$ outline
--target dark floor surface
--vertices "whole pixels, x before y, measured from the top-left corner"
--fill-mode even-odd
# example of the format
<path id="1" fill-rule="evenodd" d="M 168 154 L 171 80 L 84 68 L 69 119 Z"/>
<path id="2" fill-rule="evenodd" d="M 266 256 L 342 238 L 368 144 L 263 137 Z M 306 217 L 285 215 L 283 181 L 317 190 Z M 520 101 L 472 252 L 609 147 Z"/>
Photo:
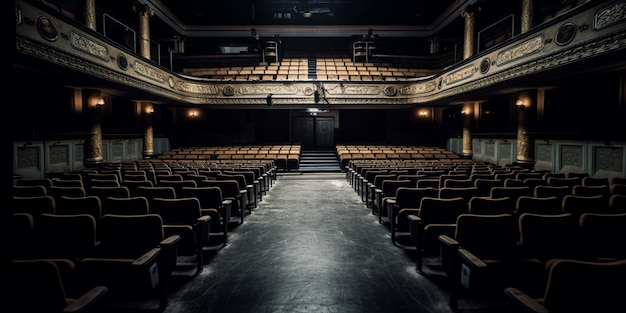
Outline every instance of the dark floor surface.
<path id="1" fill-rule="evenodd" d="M 167 313 L 321 312 L 360 313 L 407 313 L 418 312 L 443 313 L 454 312 L 448 304 L 446 277 L 437 268 L 438 260 L 435 256 L 425 260 L 424 276 L 415 270 L 414 250 L 391 244 L 389 227 L 379 223 L 377 218 L 364 204 L 346 180 L 344 174 L 286 173 L 279 176 L 272 187 L 241 225 L 233 225 L 229 235 L 229 244 L 219 249 L 206 252 L 205 265 L 201 273 L 192 277 L 176 275 L 170 279 L 169 302 L 162 312 Z M 466 297 L 459 299 L 459 312 L 478 312 L 493 313 L 510 312 L 507 300 L 498 296 L 478 299 Z M 153 312 L 159 301 L 145 301 L 140 303 L 113 304 L 110 312 Z"/>

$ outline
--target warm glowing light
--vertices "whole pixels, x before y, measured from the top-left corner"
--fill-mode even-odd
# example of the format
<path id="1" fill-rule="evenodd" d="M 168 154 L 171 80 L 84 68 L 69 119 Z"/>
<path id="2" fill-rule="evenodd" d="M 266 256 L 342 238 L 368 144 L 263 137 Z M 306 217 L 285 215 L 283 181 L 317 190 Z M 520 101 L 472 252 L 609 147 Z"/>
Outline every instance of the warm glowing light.
<path id="1" fill-rule="evenodd" d="M 196 110 L 193 110 L 189 111 L 189 117 L 194 118 L 196 118 L 198 116 L 198 112 Z"/>
<path id="2" fill-rule="evenodd" d="M 418 113 L 420 117 L 426 117 L 428 115 L 428 111 L 426 110 L 420 110 L 422 111 L 418 111 L 420 112 Z"/>

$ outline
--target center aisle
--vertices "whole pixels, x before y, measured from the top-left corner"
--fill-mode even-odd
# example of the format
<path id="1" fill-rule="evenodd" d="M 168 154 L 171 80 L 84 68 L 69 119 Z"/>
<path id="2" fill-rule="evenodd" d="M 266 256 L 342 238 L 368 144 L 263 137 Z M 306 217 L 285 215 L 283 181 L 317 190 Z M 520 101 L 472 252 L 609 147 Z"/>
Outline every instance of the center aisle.
<path id="1" fill-rule="evenodd" d="M 346 180 L 344 174 L 312 174 L 280 175 L 270 191 L 242 224 L 229 233 L 230 243 L 210 257 L 200 275 L 170 291 L 170 302 L 164 313 L 181 313 L 218 312 L 222 313 L 257 312 L 340 312 L 344 313 L 383 312 L 452 312 L 448 306 L 446 291 L 432 281 L 416 272 L 413 251 L 406 251 L 391 244 L 387 227 L 378 223 L 378 219 L 365 206 Z"/>

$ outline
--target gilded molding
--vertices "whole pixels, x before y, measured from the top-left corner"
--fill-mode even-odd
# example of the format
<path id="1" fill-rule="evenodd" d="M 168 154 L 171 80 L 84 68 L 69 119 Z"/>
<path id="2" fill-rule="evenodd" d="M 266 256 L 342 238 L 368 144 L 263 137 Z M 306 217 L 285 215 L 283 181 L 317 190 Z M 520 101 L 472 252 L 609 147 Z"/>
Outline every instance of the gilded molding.
<path id="1" fill-rule="evenodd" d="M 244 85 L 239 88 L 239 93 L 242 95 L 265 95 L 269 94 L 282 95 L 294 95 L 298 93 L 298 88 L 292 85 L 284 85 Z"/>
<path id="2" fill-rule="evenodd" d="M 429 81 L 429 82 L 414 84 L 400 88 L 399 93 L 403 95 L 410 95 L 421 94 L 430 92 L 435 91 L 437 87 L 437 83 L 434 81 Z"/>
<path id="3" fill-rule="evenodd" d="M 544 39 L 543 35 L 542 35 L 532 38 L 503 51 L 498 54 L 495 61 L 496 65 L 501 66 L 508 63 L 527 57 L 529 55 L 540 52 L 544 47 Z"/>
<path id="4" fill-rule="evenodd" d="M 621 2 L 615 4 L 615 5 L 604 8 L 598 11 L 594 17 L 594 30 L 600 30 L 616 23 L 626 20 L 626 0 Z"/>
<path id="5" fill-rule="evenodd" d="M 325 90 L 328 94 L 335 95 L 345 94 L 346 95 L 376 95 L 380 94 L 381 90 L 378 86 L 356 85 L 348 85 L 350 86 L 345 86 L 339 89 L 334 88 Z"/>
<path id="6" fill-rule="evenodd" d="M 100 59 L 104 61 L 109 62 L 111 58 L 110 57 L 108 49 L 106 46 L 88 37 L 72 31 L 70 33 L 70 43 L 72 47 L 78 50 Z"/>
<path id="7" fill-rule="evenodd" d="M 142 62 L 136 61 L 133 63 L 133 67 L 136 73 L 148 78 L 155 80 L 155 81 L 163 83 L 166 79 L 164 74 L 163 74 L 161 70 L 158 70 L 149 65 Z"/>
<path id="8" fill-rule="evenodd" d="M 216 95 L 220 92 L 216 85 L 198 84 L 190 83 L 182 81 L 176 82 L 175 88 L 180 91 L 190 93 L 199 94 L 203 94 Z"/>
<path id="9" fill-rule="evenodd" d="M 445 76 L 444 81 L 446 85 L 448 85 L 470 78 L 479 70 L 472 64 L 469 65 L 461 68 Z"/>

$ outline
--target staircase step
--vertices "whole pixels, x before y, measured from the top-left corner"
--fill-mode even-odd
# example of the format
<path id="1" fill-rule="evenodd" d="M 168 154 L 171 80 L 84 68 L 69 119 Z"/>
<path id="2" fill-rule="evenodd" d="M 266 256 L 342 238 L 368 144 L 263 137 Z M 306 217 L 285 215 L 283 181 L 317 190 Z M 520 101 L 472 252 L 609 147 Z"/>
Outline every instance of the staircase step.
<path id="1" fill-rule="evenodd" d="M 300 153 L 299 164 L 299 171 L 314 172 L 341 172 L 341 170 L 335 149 L 302 148 Z"/>

